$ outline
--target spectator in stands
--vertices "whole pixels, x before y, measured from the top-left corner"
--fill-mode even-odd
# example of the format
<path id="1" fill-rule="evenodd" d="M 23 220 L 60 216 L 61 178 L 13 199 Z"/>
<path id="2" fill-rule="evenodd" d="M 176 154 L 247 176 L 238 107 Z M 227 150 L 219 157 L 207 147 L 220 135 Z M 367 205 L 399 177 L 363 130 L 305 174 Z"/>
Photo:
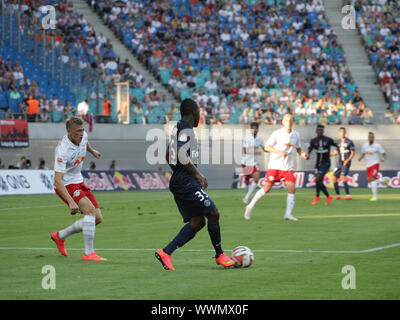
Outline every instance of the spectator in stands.
<path id="1" fill-rule="evenodd" d="M 49 122 L 51 120 L 50 117 L 48 110 L 49 109 L 44 108 L 40 108 L 40 112 L 38 117 L 38 121 L 41 122 Z"/>
<path id="2" fill-rule="evenodd" d="M 50 169 L 46 166 L 44 158 L 41 157 L 39 160 L 39 163 L 37 169 L 45 170 L 49 170 Z"/>
<path id="3" fill-rule="evenodd" d="M 351 114 L 350 118 L 348 122 L 349 125 L 360 124 L 361 124 L 361 119 L 360 115 L 357 110 L 353 110 Z"/>
<path id="4" fill-rule="evenodd" d="M 55 100 L 57 101 L 56 105 L 54 105 L 53 110 L 57 112 L 63 113 L 63 112 L 65 108 L 62 103 L 64 102 L 60 99 L 57 99 L 59 100 Z M 54 101 L 53 99 L 52 101 Z"/>
<path id="5" fill-rule="evenodd" d="M 14 120 L 15 118 L 15 117 L 11 109 L 12 108 L 8 108 L 5 114 L 5 120 Z"/>
<path id="6" fill-rule="evenodd" d="M 109 170 L 120 170 L 118 166 L 116 164 L 116 160 L 112 160 L 109 167 Z"/>
<path id="7" fill-rule="evenodd" d="M 96 170 L 96 166 L 95 162 L 91 161 L 89 166 L 89 170 Z"/>
<path id="8" fill-rule="evenodd" d="M 327 112 L 325 111 L 324 111 L 321 116 L 318 122 L 318 124 L 325 126 L 329 123 L 328 116 Z"/>
<path id="9" fill-rule="evenodd" d="M 134 108 L 133 109 L 133 113 L 134 123 L 138 123 L 142 124 L 143 123 L 144 111 L 141 106 L 141 104 L 137 102 L 136 98 L 133 98 L 133 104 Z"/>
<path id="10" fill-rule="evenodd" d="M 29 122 L 36 122 L 39 114 L 40 101 L 35 98 L 34 98 L 33 94 L 30 94 L 28 99 L 26 102 L 26 103 L 28 106 L 27 113 Z"/>
<path id="11" fill-rule="evenodd" d="M 104 101 L 102 107 L 102 115 L 101 113 L 102 118 L 105 123 L 111 123 L 111 111 L 112 105 L 111 107 L 111 102 L 108 97 L 109 96 L 105 96 L 104 99 Z"/>
<path id="12" fill-rule="evenodd" d="M 25 156 L 21 156 L 20 161 L 14 166 L 18 169 L 25 169 L 29 168 L 28 160 Z"/>
<path id="13" fill-rule="evenodd" d="M 207 112 L 203 106 L 201 106 L 200 109 L 200 114 L 199 125 L 201 125 L 206 124 L 207 114 L 208 116 Z"/>
<path id="14" fill-rule="evenodd" d="M 392 108 L 393 109 L 395 105 L 400 103 L 400 98 L 399 91 L 396 89 L 395 91 L 394 89 L 390 97 L 389 104 L 387 108 L 388 109 Z"/>
<path id="15" fill-rule="evenodd" d="M 176 118 L 180 113 L 178 109 L 176 108 L 174 104 L 171 104 L 170 108 L 167 113 L 167 117 L 168 121 L 173 121 L 175 116 Z"/>
<path id="16" fill-rule="evenodd" d="M 367 107 L 365 107 L 361 115 L 361 123 L 369 125 L 373 123 L 374 114 L 373 114 L 372 110 L 371 110 Z"/>
<path id="17" fill-rule="evenodd" d="M 87 116 L 89 109 L 88 101 L 89 100 L 85 99 L 80 103 L 78 104 L 77 109 L 77 115 L 85 119 Z"/>

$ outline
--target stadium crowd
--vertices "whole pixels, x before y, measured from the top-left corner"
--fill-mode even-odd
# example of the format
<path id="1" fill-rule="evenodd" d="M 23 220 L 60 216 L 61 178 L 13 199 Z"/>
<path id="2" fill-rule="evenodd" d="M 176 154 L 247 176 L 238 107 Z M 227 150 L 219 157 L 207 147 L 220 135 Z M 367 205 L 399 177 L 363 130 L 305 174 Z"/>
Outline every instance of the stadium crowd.
<path id="1" fill-rule="evenodd" d="M 390 0 L 345 0 L 343 4 L 348 4 L 355 7 L 357 25 L 365 48 L 376 74 L 376 81 L 381 87 L 384 96 L 388 105 L 387 109 L 390 109 L 397 124 L 400 113 L 400 14 L 400 5 L 398 1 Z"/>
<path id="2" fill-rule="evenodd" d="M 56 29 L 47 31 L 47 56 L 51 56 L 51 41 L 54 40 L 55 49 L 60 49 L 62 59 L 64 63 L 77 57 L 83 78 L 81 83 L 82 97 L 77 98 L 88 101 L 89 107 L 88 114 L 104 115 L 108 121 L 112 121 L 112 115 L 116 119 L 115 101 L 115 86 L 116 82 L 130 81 L 132 102 L 136 98 L 142 100 L 145 96 L 147 100 L 162 99 L 159 95 L 150 96 L 152 84 L 147 83 L 128 61 L 122 61 L 115 53 L 109 40 L 101 33 L 96 34 L 92 25 L 86 21 L 83 15 L 77 13 L 74 9 L 72 3 L 64 0 L 51 1 L 56 10 L 57 20 Z M 58 99 L 54 97 L 54 93 L 50 94 L 46 84 L 48 79 L 42 81 L 30 80 L 30 74 L 24 76 L 20 60 L 10 61 L 5 62 L 5 70 L 1 65 L 1 88 L 4 94 L 0 95 L 0 105 L 3 112 L 0 117 L 15 118 L 23 116 L 31 121 L 55 122 L 64 121 L 69 115 L 78 113 L 76 104 L 80 101 L 68 99 Z M 21 24 L 13 27 L 23 29 L 26 25 L 35 26 L 38 31 L 41 27 L 41 20 L 42 14 L 39 9 L 41 5 L 50 3 L 46 1 L 29 1 L 22 4 L 16 0 L 8 0 L 6 6 L 15 14 L 21 13 Z M 99 97 L 103 104 L 100 110 L 96 110 L 96 90 L 94 86 L 96 76 L 99 80 Z M 29 93 L 33 94 L 33 107 L 29 108 Z M 20 88 L 18 83 L 29 83 L 30 88 Z M 39 32 L 35 39 L 39 44 L 43 39 Z M 7 44 L 1 43 L 0 54 Z M 18 94 L 13 92 L 14 86 L 19 90 Z M 11 68 L 11 74 L 4 71 Z M 90 78 L 85 78 L 85 74 L 90 74 Z M 107 100 L 108 108 L 103 105 Z M 85 91 L 88 85 L 90 91 Z M 59 79 L 52 79 L 53 83 Z"/>
<path id="3" fill-rule="evenodd" d="M 103 19 L 137 55 L 144 64 L 159 76 L 161 81 L 180 99 L 190 96 L 197 100 L 201 108 L 203 123 L 231 123 L 256 121 L 269 124 L 278 123 L 283 112 L 294 112 L 297 123 L 370 123 L 374 116 L 359 96 L 358 89 L 347 67 L 342 47 L 327 20 L 324 7 L 321 0 L 293 1 L 185 1 L 177 0 L 160 2 L 92 0 L 91 4 L 99 12 Z"/>
<path id="4" fill-rule="evenodd" d="M 121 39 L 179 100 L 192 96 L 201 107 L 201 124 L 247 123 L 254 121 L 265 124 L 279 123 L 283 113 L 294 113 L 297 124 L 371 124 L 375 116 L 364 102 L 347 66 L 342 47 L 329 23 L 321 0 L 216 1 L 180 0 L 151 2 L 142 0 L 90 0 L 90 4 Z M 113 50 L 110 40 L 95 32 L 92 25 L 74 10 L 72 3 L 65 0 L 52 1 L 57 11 L 57 29 L 48 32 L 48 40 L 54 39 L 55 47 L 61 49 L 63 61 L 78 59 L 83 81 L 90 82 L 87 86 L 82 82 L 82 96 L 73 101 L 50 93 L 42 83 L 31 78 L 29 73 L 25 74 L 18 60 L 11 61 L 12 77 L 2 71 L 1 118 L 24 117 L 31 121 L 64 121 L 69 115 L 79 113 L 78 105 L 86 101 L 88 107 L 83 116 L 89 122 L 94 123 L 96 114 L 98 121 L 110 122 L 122 121 L 115 111 L 115 83 L 127 80 L 130 84 L 130 106 L 131 123 L 163 123 L 180 118 L 177 106 L 167 104 L 165 96 L 160 95 L 127 60 L 122 62 Z M 360 29 L 366 40 L 366 46 L 395 119 L 400 111 L 398 69 L 400 58 L 397 47 L 398 41 L 398 3 L 388 0 L 344 0 L 355 5 Z M 22 20 L 34 25 L 40 23 L 41 14 L 38 7 L 47 1 L 31 1 L 21 4 L 16 0 L 9 0 L 6 5 L 22 13 Z M 30 87 L 13 90 L 13 86 L 23 82 Z M 93 84 L 96 77 L 100 80 L 98 96 Z M 102 107 L 96 108 L 97 97 L 101 100 Z M 38 34 L 35 41 L 43 41 Z M 91 78 L 84 78 L 87 70 Z M 385 25 L 384 31 L 377 26 Z"/>

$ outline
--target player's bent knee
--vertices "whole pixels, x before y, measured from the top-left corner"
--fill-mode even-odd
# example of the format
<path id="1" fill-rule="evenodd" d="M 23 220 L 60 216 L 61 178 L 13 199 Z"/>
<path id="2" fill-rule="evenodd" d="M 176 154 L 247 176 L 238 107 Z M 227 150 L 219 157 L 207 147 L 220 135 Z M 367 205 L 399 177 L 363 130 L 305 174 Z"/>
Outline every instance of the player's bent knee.
<path id="1" fill-rule="evenodd" d="M 220 215 L 218 210 L 216 209 L 218 208 L 213 208 L 206 216 L 208 220 L 209 223 L 217 223 L 219 220 Z"/>
<path id="2" fill-rule="evenodd" d="M 101 213 L 97 212 L 95 217 L 95 221 L 96 225 L 97 225 L 103 222 L 103 215 L 102 217 Z"/>
<path id="3" fill-rule="evenodd" d="M 191 218 L 190 222 L 189 222 L 194 231 L 197 232 L 202 229 L 205 225 L 205 218 L 202 216 L 199 216 Z"/>

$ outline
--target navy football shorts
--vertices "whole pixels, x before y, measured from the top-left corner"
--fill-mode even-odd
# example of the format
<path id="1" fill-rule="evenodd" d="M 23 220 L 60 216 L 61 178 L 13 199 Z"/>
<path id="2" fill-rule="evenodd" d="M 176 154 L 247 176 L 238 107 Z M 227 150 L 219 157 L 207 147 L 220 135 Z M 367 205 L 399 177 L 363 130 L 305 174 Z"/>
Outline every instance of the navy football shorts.
<path id="1" fill-rule="evenodd" d="M 207 215 L 212 209 L 216 207 L 213 201 L 209 197 L 202 189 L 199 183 L 192 182 L 188 182 L 183 184 L 174 183 L 170 185 L 170 189 L 174 196 L 175 201 L 182 216 L 184 223 L 188 222 L 192 217 L 199 216 Z"/>
<path id="2" fill-rule="evenodd" d="M 316 167 L 316 174 L 324 175 L 329 171 L 330 167 L 330 163 L 322 163 L 320 166 Z"/>
<path id="3" fill-rule="evenodd" d="M 334 174 L 335 177 L 343 176 L 347 176 L 349 172 L 350 166 L 351 165 L 342 166 L 344 165 L 340 165 L 335 169 Z"/>

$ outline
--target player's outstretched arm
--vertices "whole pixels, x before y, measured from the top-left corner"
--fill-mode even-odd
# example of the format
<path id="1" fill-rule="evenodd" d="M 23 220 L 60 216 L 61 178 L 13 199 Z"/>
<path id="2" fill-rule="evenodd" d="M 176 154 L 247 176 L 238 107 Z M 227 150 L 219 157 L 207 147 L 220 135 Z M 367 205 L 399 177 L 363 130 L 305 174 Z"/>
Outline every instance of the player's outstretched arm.
<path id="1" fill-rule="evenodd" d="M 63 179 L 64 173 L 55 171 L 54 184 L 55 187 L 59 193 L 62 197 L 64 199 L 68 202 L 68 206 L 70 207 L 71 214 L 75 214 L 79 212 L 80 210 L 78 206 L 69 194 L 63 183 Z"/>
<path id="2" fill-rule="evenodd" d="M 365 154 L 366 153 L 362 153 L 358 160 L 359 162 L 364 158 Z"/>
<path id="3" fill-rule="evenodd" d="M 296 148 L 297 151 L 300 156 L 307 160 L 311 157 L 304 151 L 300 148 Z"/>
<path id="4" fill-rule="evenodd" d="M 99 159 L 101 157 L 101 153 L 98 151 L 94 149 L 90 146 L 89 141 L 87 144 L 87 151 L 92 154 L 95 158 Z"/>

